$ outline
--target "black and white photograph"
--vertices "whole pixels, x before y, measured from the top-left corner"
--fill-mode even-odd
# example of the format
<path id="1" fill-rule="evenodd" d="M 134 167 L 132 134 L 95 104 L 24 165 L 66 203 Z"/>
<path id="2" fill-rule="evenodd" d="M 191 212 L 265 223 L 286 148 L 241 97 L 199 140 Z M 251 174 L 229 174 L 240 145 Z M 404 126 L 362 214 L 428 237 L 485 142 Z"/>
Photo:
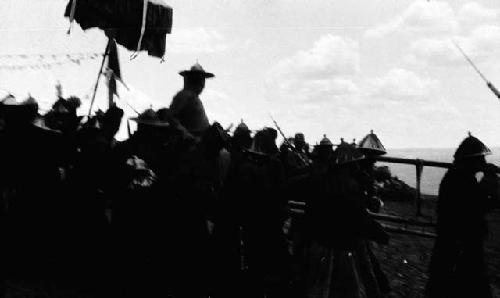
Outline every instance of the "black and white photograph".
<path id="1" fill-rule="evenodd" d="M 500 297 L 500 0 L 0 0 L 0 298 L 487 298 Z"/>

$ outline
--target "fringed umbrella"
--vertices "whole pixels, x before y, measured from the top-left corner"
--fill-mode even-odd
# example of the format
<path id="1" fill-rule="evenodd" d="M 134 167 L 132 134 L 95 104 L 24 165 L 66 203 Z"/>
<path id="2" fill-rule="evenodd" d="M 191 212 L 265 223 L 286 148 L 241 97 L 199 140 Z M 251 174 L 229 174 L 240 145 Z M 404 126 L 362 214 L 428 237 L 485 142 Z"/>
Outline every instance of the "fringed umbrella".
<path id="1" fill-rule="evenodd" d="M 83 30 L 91 28 L 98 28 L 104 31 L 107 36 L 116 40 L 117 43 L 136 53 L 140 51 L 147 51 L 149 55 L 161 58 L 165 55 L 166 34 L 171 33 L 173 12 L 172 8 L 163 2 L 163 0 L 70 0 L 66 7 L 65 16 L 69 18 L 71 23 L 76 20 Z"/>

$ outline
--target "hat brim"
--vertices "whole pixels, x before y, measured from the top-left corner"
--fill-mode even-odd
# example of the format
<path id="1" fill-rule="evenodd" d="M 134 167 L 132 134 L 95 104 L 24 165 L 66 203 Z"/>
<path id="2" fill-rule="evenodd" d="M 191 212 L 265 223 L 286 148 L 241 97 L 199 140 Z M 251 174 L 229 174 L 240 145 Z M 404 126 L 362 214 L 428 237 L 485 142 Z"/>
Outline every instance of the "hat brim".
<path id="1" fill-rule="evenodd" d="M 179 74 L 184 77 L 189 76 L 196 76 L 204 78 L 212 78 L 216 76 L 213 73 L 197 71 L 189 70 L 186 70 L 179 72 Z"/>
<path id="2" fill-rule="evenodd" d="M 151 126 L 160 127 L 167 127 L 171 125 L 167 122 L 159 121 L 155 121 L 139 119 L 138 117 L 134 117 L 129 119 L 138 123 L 138 124 L 142 124 Z"/>

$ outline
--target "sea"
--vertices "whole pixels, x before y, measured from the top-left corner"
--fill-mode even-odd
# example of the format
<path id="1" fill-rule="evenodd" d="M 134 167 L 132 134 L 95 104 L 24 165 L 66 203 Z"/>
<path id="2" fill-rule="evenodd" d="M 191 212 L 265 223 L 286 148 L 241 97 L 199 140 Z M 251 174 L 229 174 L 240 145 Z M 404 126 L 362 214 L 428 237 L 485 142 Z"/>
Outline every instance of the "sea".
<path id="1" fill-rule="evenodd" d="M 443 162 L 452 162 L 455 148 L 410 148 L 406 149 L 388 149 L 386 156 L 406 158 L 420 159 Z M 437 195 L 438 193 L 439 185 L 447 169 L 431 167 L 424 167 L 422 174 L 421 189 L 421 193 L 429 195 Z M 390 168 L 392 175 L 397 177 L 411 186 L 415 188 L 416 182 L 416 169 L 414 165 L 382 163 L 377 163 L 380 165 L 386 165 Z M 487 162 L 500 166 L 500 147 L 490 148 L 493 154 L 486 156 Z"/>

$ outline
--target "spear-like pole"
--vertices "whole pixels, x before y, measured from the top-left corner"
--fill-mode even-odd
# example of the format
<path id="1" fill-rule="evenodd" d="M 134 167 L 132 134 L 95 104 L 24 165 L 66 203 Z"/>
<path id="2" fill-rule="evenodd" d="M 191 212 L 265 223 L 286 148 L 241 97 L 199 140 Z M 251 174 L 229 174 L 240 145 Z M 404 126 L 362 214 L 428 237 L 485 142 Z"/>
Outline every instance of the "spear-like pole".
<path id="1" fill-rule="evenodd" d="M 103 72 L 103 68 L 107 57 L 109 52 L 110 44 L 109 39 L 108 41 L 100 68 L 94 88 L 93 96 L 92 97 L 91 102 L 88 113 L 88 117 L 90 117 L 92 110 L 93 105 L 95 100 L 96 94 L 98 87 L 100 78 Z"/>
<path id="2" fill-rule="evenodd" d="M 486 83 L 488 88 L 493 92 L 498 99 L 500 99 L 500 93 L 496 87 L 486 78 L 473 62 L 463 50 L 457 43 L 453 41 L 453 43 L 462 54 L 469 63 L 480 76 Z"/>

